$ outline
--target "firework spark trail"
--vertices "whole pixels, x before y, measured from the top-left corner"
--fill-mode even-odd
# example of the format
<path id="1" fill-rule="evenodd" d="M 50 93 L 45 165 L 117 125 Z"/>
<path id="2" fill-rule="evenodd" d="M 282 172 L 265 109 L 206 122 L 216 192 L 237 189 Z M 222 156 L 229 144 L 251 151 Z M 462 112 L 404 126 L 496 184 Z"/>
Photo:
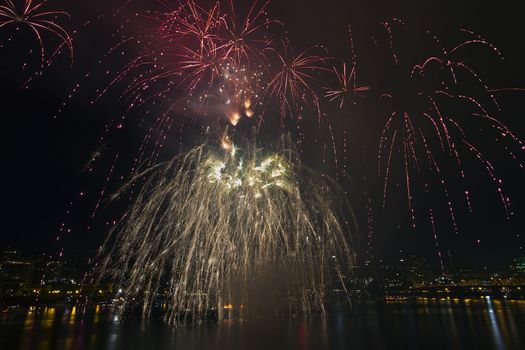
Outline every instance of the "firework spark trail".
<path id="1" fill-rule="evenodd" d="M 443 258 L 439 243 L 438 234 L 437 236 L 436 222 L 434 214 L 432 209 L 430 207 L 429 212 L 429 214 L 432 230 L 435 245 L 439 260 L 442 275 L 444 275 L 444 267 Z"/>
<path id="2" fill-rule="evenodd" d="M 459 178 L 466 179 L 462 158 L 458 145 L 467 145 L 467 154 L 472 154 L 481 161 L 496 187 L 508 219 L 510 217 L 510 200 L 504 193 L 501 180 L 494 176 L 494 167 L 474 142 L 464 123 L 467 119 L 456 118 L 455 114 L 470 116 L 472 121 L 479 120 L 492 132 L 497 142 L 510 141 L 513 145 L 522 149 L 523 142 L 503 123 L 488 111 L 489 106 L 480 100 L 485 99 L 499 112 L 501 109 L 494 96 L 498 89 L 489 89 L 488 85 L 475 70 L 465 63 L 465 58 L 460 56 L 463 49 L 472 46 L 487 48 L 502 60 L 502 56 L 498 49 L 484 38 L 473 32 L 463 29 L 461 33 L 466 34 L 468 38 L 448 48 L 441 43 L 437 36 L 429 34 L 441 53 L 424 57 L 419 64 L 407 65 L 396 52 L 394 42 L 394 28 L 391 23 L 384 22 L 385 38 L 385 45 L 393 57 L 394 67 L 401 72 L 406 71 L 410 84 L 415 88 L 410 99 L 404 91 L 394 88 L 380 92 L 380 101 L 393 108 L 385 123 L 379 142 L 378 174 L 385 174 L 383 194 L 383 207 L 384 209 L 392 158 L 392 150 L 397 149 L 403 161 L 403 174 L 406 184 L 406 192 L 409 214 L 414 220 L 412 180 L 415 175 L 421 175 L 424 169 L 437 171 L 442 190 L 447 199 L 450 217 L 454 225 L 454 230 L 458 232 L 454 211 L 454 206 L 446 180 L 440 170 L 439 162 L 445 161 L 443 155 L 449 155 L 457 165 Z M 476 97 L 468 95 L 463 81 L 473 82 L 483 93 Z M 464 182 L 463 195 L 467 204 L 468 210 L 472 212 L 471 193 Z M 504 150 L 523 168 L 518 156 L 511 147 L 505 144 Z M 426 154 L 427 163 L 420 159 L 419 153 Z M 460 110 L 468 108 L 467 112 L 454 113 L 454 109 Z M 376 46 L 380 46 L 380 42 L 376 40 Z M 520 89 L 508 89 L 515 92 Z M 387 157 L 386 166 L 383 162 Z M 421 105 L 416 109 L 417 103 Z"/>
<path id="3" fill-rule="evenodd" d="M 55 51 L 52 57 L 58 53 L 64 45 L 68 48 L 71 59 L 73 59 L 73 44 L 72 39 L 68 32 L 61 25 L 56 22 L 56 17 L 65 17 L 69 18 L 69 14 L 64 11 L 50 11 L 42 9 L 48 0 L 37 1 L 29 0 L 24 0 L 23 6 L 17 6 L 17 0 L 2 0 L 0 3 L 0 29 L 8 26 L 27 25 L 36 37 L 40 45 L 41 57 L 41 67 L 44 68 L 45 57 L 44 32 L 50 33 L 60 39 L 60 45 Z"/>
<path id="4" fill-rule="evenodd" d="M 374 244 L 373 240 L 374 236 L 374 217 L 372 197 L 368 197 L 367 202 L 367 239 L 366 258 L 371 261 L 372 261 L 373 257 L 373 248 Z"/>
<path id="5" fill-rule="evenodd" d="M 507 217 L 507 219 L 510 219 L 510 209 L 509 211 L 510 199 L 505 194 L 502 187 L 503 183 L 502 180 L 495 175 L 495 169 L 491 162 L 473 145 L 466 140 L 462 141 L 481 163 L 483 165 L 490 177 L 496 187 L 499 196 Z"/>
<path id="6" fill-rule="evenodd" d="M 155 300 L 163 299 L 168 305 L 167 321 L 174 323 L 180 320 L 198 321 L 211 310 L 216 310 L 219 318 L 223 317 L 224 305 L 233 305 L 236 309 L 256 307 L 250 289 L 257 283 L 265 283 L 263 299 L 267 302 L 274 297 L 288 301 L 283 305 L 307 313 L 322 311 L 329 269 L 335 269 L 336 275 L 351 265 L 353 260 L 342 218 L 333 202 L 333 193 L 326 192 L 332 185 L 317 179 L 302 167 L 295 153 L 284 143 L 280 151 L 268 155 L 248 142 L 247 149 L 240 149 L 230 143 L 226 150 L 218 150 L 205 145 L 197 147 L 178 160 L 155 166 L 135 179 L 145 179 L 145 185 L 123 221 L 116 227 L 101 251 L 101 270 L 114 279 L 122 290 L 122 311 L 132 306 L 132 298 L 140 299 L 144 314 L 149 314 Z M 272 288 L 278 271 L 287 275 L 282 295 L 271 296 L 278 288 Z M 274 277 L 267 281 L 260 281 L 267 274 Z"/>
<path id="7" fill-rule="evenodd" d="M 412 227 L 415 228 L 415 210 L 412 203 L 413 197 L 412 199 L 411 186 L 411 178 L 409 170 L 408 171 L 409 165 L 408 152 L 407 147 L 408 149 L 407 143 L 404 143 L 403 151 L 404 153 L 405 176 L 406 189 L 407 193 L 409 214 L 411 215 Z"/>
<path id="8" fill-rule="evenodd" d="M 451 200 L 447 184 L 444 177 L 442 175 L 440 168 L 433 155 L 429 151 L 429 156 L 433 165 L 433 166 L 437 173 L 440 180 L 440 182 L 443 188 L 443 192 L 445 196 L 447 203 L 449 214 L 453 224 L 454 232 L 458 235 L 459 231 L 456 220 L 455 215 L 453 204 Z"/>
<path id="9" fill-rule="evenodd" d="M 91 216 L 92 220 L 95 216 L 102 203 L 102 201 L 106 193 L 108 185 L 111 179 L 116 167 L 117 162 L 119 157 L 119 153 L 117 153 L 113 161 L 103 186 L 99 193 L 97 202 L 93 210 Z"/>
<path id="10" fill-rule="evenodd" d="M 383 199 L 382 208 L 384 212 L 386 205 L 386 201 L 388 188 L 388 184 L 389 176 L 391 169 L 391 164 L 393 148 L 394 146 L 397 134 L 397 129 L 392 137 L 392 139 L 390 149 L 387 162 L 387 166 L 385 168 L 384 184 L 383 191 Z"/>

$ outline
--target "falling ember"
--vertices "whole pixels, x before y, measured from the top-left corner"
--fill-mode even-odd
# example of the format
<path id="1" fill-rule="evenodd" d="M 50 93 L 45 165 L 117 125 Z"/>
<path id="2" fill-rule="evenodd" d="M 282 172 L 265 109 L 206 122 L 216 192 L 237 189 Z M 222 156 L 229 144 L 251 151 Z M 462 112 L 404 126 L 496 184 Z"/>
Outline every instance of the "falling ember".
<path id="1" fill-rule="evenodd" d="M 122 290 L 120 310 L 124 312 L 133 307 L 132 300 L 140 301 L 144 315 L 148 315 L 158 298 L 168 304 L 166 319 L 171 323 L 182 321 L 196 322 L 215 309 L 219 320 L 223 317 L 223 309 L 233 309 L 233 305 L 243 305 L 244 316 L 260 304 L 277 305 L 304 313 L 323 312 L 327 283 L 336 283 L 346 290 L 341 274 L 352 265 L 353 259 L 349 246 L 349 232 L 354 232 L 352 227 L 344 227 L 341 209 L 333 206 L 336 190 L 330 185 L 303 168 L 289 141 L 283 142 L 282 150 L 268 154 L 249 141 L 235 154 L 204 145 L 195 148 L 181 158 L 151 168 L 134 180 L 145 183 L 124 219 L 111 233 L 100 252 L 102 277 L 111 279 Z M 260 284 L 265 286 L 263 296 L 260 295 Z M 121 194 L 128 192 L 123 188 Z"/>
<path id="2" fill-rule="evenodd" d="M 510 203 L 494 166 L 481 149 L 482 144 L 475 141 L 481 136 L 487 138 L 498 136 L 508 137 L 509 143 L 502 146 L 513 159 L 517 160 L 513 152 L 508 150 L 522 146 L 522 141 L 516 137 L 508 127 L 498 120 L 496 116 L 487 111 L 500 109 L 487 85 L 476 71 L 467 65 L 468 59 L 460 55 L 461 49 L 474 45 L 484 47 L 501 58 L 499 52 L 492 44 L 473 32 L 460 30 L 467 38 L 449 47 L 442 45 L 435 35 L 430 40 L 437 45 L 438 53 L 434 55 L 424 53 L 418 64 L 408 63 L 397 54 L 393 44 L 394 22 L 406 30 L 406 25 L 394 19 L 391 23 L 383 23 L 384 31 L 384 46 L 388 47 L 387 64 L 396 70 L 398 78 L 378 84 L 380 101 L 386 109 L 384 126 L 380 137 L 378 163 L 379 174 L 384 177 L 383 200 L 383 208 L 385 207 L 389 181 L 392 176 L 393 160 L 403 161 L 402 174 L 404 178 L 409 214 L 414 224 L 415 217 L 416 185 L 420 177 L 425 179 L 425 194 L 435 188 L 444 195 L 455 233 L 459 231 L 456 219 L 457 203 L 452 200 L 454 188 L 448 186 L 449 182 L 445 175 L 446 162 L 452 165 L 458 179 L 466 179 L 468 175 L 463 163 L 466 156 L 478 160 L 480 164 L 487 172 L 500 199 L 507 218 L 510 219 Z M 343 94 L 346 86 L 352 86 L 356 83 L 351 80 L 347 82 L 344 68 L 340 80 L 342 87 L 329 92 L 326 97 L 342 102 Z M 459 189 L 464 198 L 468 211 L 472 213 L 471 192 L 464 180 Z M 467 94 L 473 83 L 482 93 L 477 92 L 471 96 Z M 430 176 L 434 181 L 427 181 Z M 350 78 L 355 74 L 351 71 Z M 377 87 L 371 86 L 371 91 Z"/>
<path id="3" fill-rule="evenodd" d="M 229 115 L 229 120 L 232 125 L 235 126 L 237 125 L 241 118 L 241 114 L 238 112 L 234 112 Z"/>

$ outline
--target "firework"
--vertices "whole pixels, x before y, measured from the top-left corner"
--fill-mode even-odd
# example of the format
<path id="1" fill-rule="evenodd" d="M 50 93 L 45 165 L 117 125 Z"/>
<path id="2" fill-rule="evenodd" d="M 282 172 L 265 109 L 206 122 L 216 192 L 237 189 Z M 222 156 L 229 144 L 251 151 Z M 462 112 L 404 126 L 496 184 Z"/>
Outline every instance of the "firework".
<path id="1" fill-rule="evenodd" d="M 16 26 L 23 25 L 29 28 L 34 34 L 39 42 L 41 53 L 41 63 L 43 67 L 45 59 L 45 52 L 44 37 L 45 33 L 50 33 L 61 41 L 53 56 L 61 50 L 65 45 L 68 49 L 72 60 L 73 56 L 73 43 L 71 37 L 61 24 L 57 20 L 64 17 L 69 18 L 69 13 L 62 11 L 45 10 L 45 5 L 47 0 L 38 1 L 28 0 L 20 1 L 22 0 L 4 0 L 0 2 L 0 28 L 10 26 Z"/>
<path id="2" fill-rule="evenodd" d="M 226 14 L 224 18 L 224 35 L 220 40 L 224 42 L 219 49 L 223 52 L 223 57 L 231 60 L 237 65 L 241 66 L 246 62 L 258 62 L 262 64 L 267 63 L 265 53 L 265 49 L 272 46 L 273 39 L 268 29 L 279 23 L 277 20 L 267 18 L 266 11 L 270 1 L 267 1 L 261 4 L 255 0 L 244 18 L 240 18 L 234 4 L 233 0 L 229 0 Z"/>
<path id="3" fill-rule="evenodd" d="M 348 235 L 350 228 L 334 202 L 334 186 L 319 179 L 303 167 L 288 142 L 283 142 L 279 152 L 269 153 L 257 148 L 253 142 L 246 142 L 246 149 L 235 146 L 228 137 L 223 137 L 220 149 L 204 145 L 195 148 L 179 159 L 158 165 L 142 174 L 135 180 L 144 182 L 141 192 L 120 224 L 116 226 L 101 252 L 103 277 L 109 276 L 121 290 L 122 311 L 133 306 L 133 300 L 141 304 L 144 313 L 149 314 L 154 303 L 160 301 L 167 304 L 167 321 L 198 321 L 214 310 L 221 319 L 225 310 L 234 309 L 248 311 L 257 307 L 258 303 L 279 303 L 297 312 L 311 313 L 324 310 L 325 289 L 330 277 L 329 270 L 342 283 L 342 271 L 348 269 L 352 262 Z"/>
<path id="4" fill-rule="evenodd" d="M 516 146 L 521 147 L 521 141 L 502 123 L 490 112 L 490 108 L 498 110 L 498 106 L 484 81 L 474 69 L 466 65 L 459 52 L 463 48 L 473 45 L 481 45 L 501 56 L 495 47 L 480 36 L 462 29 L 462 34 L 467 34 L 468 38 L 449 49 L 441 44 L 435 35 L 431 39 L 438 47 L 439 55 L 428 56 L 422 59 L 422 63 L 411 66 L 403 63 L 401 56 L 394 51 L 392 23 L 383 23 L 387 34 L 387 45 L 392 51 L 394 66 L 406 80 L 397 81 L 383 92 L 379 99 L 390 111 L 382 132 L 380 141 L 379 171 L 384 177 L 383 209 L 385 206 L 393 159 L 398 155 L 402 163 L 408 207 L 414 227 L 416 214 L 413 202 L 415 189 L 414 178 L 416 174 L 429 173 L 437 177 L 440 190 L 445 196 L 454 229 L 458 231 L 454 206 L 448 187 L 448 181 L 442 169 L 447 158 L 451 159 L 456 166 L 460 179 L 466 179 L 462 153 L 470 154 L 479 160 L 495 185 L 498 192 L 507 217 L 510 218 L 510 200 L 505 194 L 501 185 L 502 181 L 496 174 L 494 167 L 475 143 L 470 125 L 475 124 L 483 132 L 475 137 L 492 135 L 496 138 L 505 138 Z M 470 192 L 467 187 L 463 192 L 467 207 L 471 211 Z M 482 94 L 469 93 L 473 84 Z M 430 184 L 426 182 L 426 191 L 430 191 Z"/>
<path id="5" fill-rule="evenodd" d="M 294 150 L 285 141 L 274 153 L 258 149 L 253 140 L 236 145 L 228 133 L 220 134 L 217 149 L 208 142 L 169 162 L 150 167 L 157 159 L 173 123 L 184 113 L 209 117 L 204 126 L 236 125 L 244 118 L 257 118 L 260 125 L 274 104 L 279 109 L 281 122 L 287 117 L 301 120 L 304 114 L 315 114 L 321 122 L 323 98 L 317 92 L 331 74 L 337 84 L 325 89 L 324 98 L 342 110 L 364 101 L 387 112 L 380 133 L 378 164 L 383 210 L 394 179 L 393 168 L 399 164 L 412 224 L 415 229 L 417 207 L 413 202 L 417 194 L 435 192 L 443 195 L 456 232 L 456 202 L 447 169 L 451 163 L 464 187 L 460 192 L 471 211 L 470 194 L 463 165 L 463 154 L 474 155 L 495 183 L 508 217 L 510 200 L 505 194 L 495 167 L 472 138 L 472 123 L 485 122 L 488 130 L 521 146 L 521 141 L 488 110 L 498 107 L 493 92 L 462 55 L 464 48 L 474 45 L 488 48 L 499 56 L 497 49 L 479 35 L 463 30 L 468 39 L 446 46 L 430 34 L 436 52 L 408 62 L 397 50 L 393 23 L 382 23 L 384 38 L 373 41 L 388 52 L 385 74 L 367 84 L 357 80 L 357 62 L 351 39 L 352 58 L 334 66 L 325 47 L 314 46 L 297 54 L 285 38 L 271 35 L 270 27 L 281 23 L 267 17 L 268 2 L 249 3 L 246 12 L 238 11 L 233 1 L 208 3 L 185 0 L 163 12 L 149 15 L 155 22 L 155 29 L 140 38 L 145 47 L 115 78 L 111 85 L 129 79 L 123 95 L 130 99 L 130 108 L 152 102 L 168 106 L 148 130 L 132 171 L 138 171 L 138 164 L 148 158 L 147 170 L 137 175 L 116 197 L 137 194 L 129 210 L 111 232 L 100 252 L 99 268 L 103 279 L 110 279 L 118 287 L 121 313 L 140 305 L 147 316 L 158 302 L 166 305 L 168 322 L 203 320 L 210 311 L 220 318 L 232 310 L 254 310 L 262 299 L 262 305 L 278 302 L 306 313 L 322 310 L 330 266 L 338 277 L 352 263 L 347 232 L 352 230 L 334 202 L 339 194 L 326 175 L 319 177 L 304 168 Z M 439 211 L 430 205 L 422 213 L 429 219 L 443 271 L 442 241 L 438 237 Z M 368 194 L 368 255 L 372 250 L 374 219 L 373 200 Z M 346 117 L 343 122 L 343 175 L 348 176 Z M 98 199 L 94 214 L 100 206 L 118 158 L 117 154 Z M 334 163 L 338 167 L 336 134 L 326 117 L 333 147 Z M 261 298 L 257 290 L 262 283 L 267 294 Z M 299 126 L 298 144 L 306 140 Z"/>
<path id="6" fill-rule="evenodd" d="M 317 114 L 320 122 L 322 116 L 320 102 L 318 95 L 311 85 L 311 81 L 316 81 L 316 74 L 326 70 L 325 64 L 328 59 L 326 56 L 326 50 L 321 47 L 312 47 L 296 55 L 291 52 L 289 46 L 283 43 L 283 51 L 272 50 L 280 63 L 280 67 L 272 77 L 268 84 L 267 95 L 276 97 L 279 101 L 281 113 L 283 117 L 287 115 L 294 116 L 294 112 L 300 114 L 303 107 L 312 104 Z"/>
<path id="7" fill-rule="evenodd" d="M 339 85 L 335 88 L 326 88 L 326 92 L 325 97 L 329 99 L 330 102 L 338 102 L 339 108 L 342 109 L 345 105 L 349 104 L 353 105 L 357 104 L 359 98 L 364 98 L 363 93 L 369 90 L 369 86 L 357 86 L 356 66 L 352 65 L 350 72 L 347 71 L 347 64 L 343 63 L 342 71 L 339 71 L 335 66 L 333 69 Z"/>
<path id="8" fill-rule="evenodd" d="M 316 79 L 315 74 L 324 68 L 326 50 L 315 47 L 294 56 L 285 39 L 274 35 L 282 25 L 278 20 L 268 18 L 266 10 L 270 1 L 261 2 L 255 1 L 243 11 L 239 10 L 233 0 L 227 1 L 223 7 L 218 1 L 207 7 L 190 0 L 186 0 L 165 12 L 153 14 L 148 17 L 156 23 L 156 29 L 140 39 L 147 42 L 146 49 L 132 60 L 115 78 L 109 86 L 130 78 L 124 93 L 133 108 L 157 98 L 171 110 L 178 109 L 173 105 L 185 105 L 184 110 L 199 116 L 207 116 L 211 114 L 225 118 L 233 126 L 243 117 L 252 117 L 256 115 L 262 120 L 265 109 L 275 99 L 279 101 L 282 117 L 289 116 L 295 117 L 300 112 L 302 103 L 311 102 L 321 117 L 319 96 L 311 85 Z M 172 102 L 172 96 L 182 92 L 186 99 Z"/>

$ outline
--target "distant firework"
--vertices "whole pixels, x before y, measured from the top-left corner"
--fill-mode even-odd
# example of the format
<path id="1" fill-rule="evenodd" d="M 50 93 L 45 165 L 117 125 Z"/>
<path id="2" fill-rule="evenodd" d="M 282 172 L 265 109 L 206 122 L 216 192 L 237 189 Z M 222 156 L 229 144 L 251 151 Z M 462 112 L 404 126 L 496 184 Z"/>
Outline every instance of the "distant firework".
<path id="1" fill-rule="evenodd" d="M 333 66 L 333 71 L 337 78 L 338 85 L 330 88 L 324 88 L 327 90 L 325 96 L 329 101 L 338 103 L 339 108 L 342 109 L 346 106 L 351 105 L 356 105 L 359 101 L 365 97 L 364 93 L 369 91 L 370 87 L 365 85 L 359 86 L 357 80 L 357 68 L 355 64 L 348 68 L 346 63 L 343 63 L 341 70 Z"/>
<path id="2" fill-rule="evenodd" d="M 429 223 L 442 268 L 443 258 L 438 236 L 439 226 L 451 222 L 454 232 L 459 234 L 458 213 L 474 211 L 472 199 L 477 189 L 470 180 L 486 175 L 493 185 L 494 192 L 499 198 L 505 218 L 510 221 L 514 213 L 512 208 L 510 195 L 505 190 L 503 171 L 497 167 L 499 159 L 493 159 L 495 153 L 502 155 L 523 170 L 523 159 L 524 143 L 499 119 L 502 112 L 494 93 L 509 91 L 523 91 L 519 88 L 493 89 L 476 68 L 475 56 L 471 57 L 471 52 L 490 53 L 496 61 L 504 59 L 498 49 L 486 39 L 470 30 L 462 29 L 453 36 L 442 41 L 428 30 L 426 40 L 416 52 L 410 51 L 413 37 L 405 38 L 411 33 L 403 22 L 395 18 L 390 21 L 381 23 L 382 31 L 372 38 L 376 57 L 358 57 L 354 52 L 352 37 L 350 41 L 353 67 L 349 75 L 344 63 L 342 72 L 336 71 L 338 85 L 328 89 L 325 97 L 346 112 L 348 107 L 375 106 L 374 115 L 381 115 L 385 117 L 382 129 L 377 131 L 380 136 L 377 170 L 382 186 L 382 196 L 376 202 L 384 212 L 396 187 L 404 188 L 411 227 L 415 230 L 417 221 Z M 369 73 L 370 84 L 358 83 L 355 71 L 359 58 L 364 71 Z M 447 206 L 448 219 L 436 213 L 441 205 Z M 362 63 L 367 62 L 374 62 L 372 67 L 365 67 Z M 474 163 L 479 165 L 479 170 L 471 170 Z M 372 216 L 369 205 L 369 223 Z M 355 123 L 362 123 L 362 119 L 356 119 Z M 399 181 L 398 175 L 403 176 L 403 181 Z M 348 141 L 344 139 L 345 151 Z M 349 113 L 356 114 L 353 108 Z"/>
<path id="3" fill-rule="evenodd" d="M 295 55 L 292 54 L 290 49 L 286 44 L 282 44 L 283 49 L 282 53 L 277 50 L 272 50 L 278 58 L 280 63 L 278 71 L 273 75 L 268 85 L 267 90 L 269 95 L 277 97 L 280 104 L 281 116 L 287 116 L 300 115 L 303 107 L 313 103 L 320 122 L 322 116 L 321 111 L 320 100 L 316 92 L 309 84 L 309 82 L 316 79 L 314 74 L 327 69 L 324 67 L 327 60 L 325 49 L 314 47 Z M 311 52 L 315 49 L 322 52 L 316 54 Z"/>
<path id="4" fill-rule="evenodd" d="M 323 312 L 327 284 L 333 284 L 344 290 L 343 272 L 348 270 L 354 261 L 349 246 L 349 232 L 354 233 L 353 217 L 349 223 L 339 211 L 337 187 L 305 169 L 288 141 L 274 153 L 260 149 L 250 140 L 238 148 L 227 137 L 222 140 L 222 149 L 205 145 L 199 146 L 173 161 L 155 166 L 136 177 L 134 182 L 142 182 L 141 190 L 128 213 L 114 229 L 102 249 L 102 279 L 110 277 L 122 291 L 119 295 L 122 313 L 138 305 L 147 316 L 156 303 L 166 304 L 166 318 L 170 323 L 200 321 L 213 311 L 220 320 L 231 310 L 241 317 L 257 317 L 256 309 L 261 305 L 273 305 L 277 313 L 286 310 L 303 313 Z"/>
<path id="5" fill-rule="evenodd" d="M 460 31 L 467 38 L 450 48 L 442 46 L 437 37 L 428 35 L 439 53 L 422 58 L 421 63 L 413 65 L 407 64 L 396 49 L 393 25 L 405 26 L 399 21 L 395 21 L 383 23 L 387 37 L 386 44 L 391 50 L 391 61 L 401 80 L 383 84 L 379 88 L 385 91 L 375 91 L 379 96 L 379 103 L 384 105 L 390 113 L 381 134 L 379 150 L 379 173 L 384 176 L 383 207 L 385 207 L 393 158 L 398 154 L 404 170 L 405 186 L 410 214 L 415 226 L 414 189 L 413 178 L 417 175 L 433 174 L 438 180 L 438 186 L 448 201 L 449 213 L 455 229 L 457 230 L 453 200 L 442 168 L 451 166 L 450 162 L 444 164 L 445 158 L 451 159 L 459 177 L 465 179 L 467 171 L 464 166 L 463 157 L 468 156 L 478 160 L 493 182 L 509 219 L 512 213 L 510 209 L 510 198 L 504 193 L 502 179 L 498 177 L 496 170 L 477 144 L 473 135 L 492 142 L 495 147 L 502 142 L 501 149 L 510 153 L 511 158 L 517 159 L 512 149 L 520 153 L 523 145 L 510 129 L 495 117 L 499 107 L 493 95 L 479 74 L 465 62 L 465 58 L 461 51 L 475 45 L 493 52 L 499 57 L 500 53 L 495 47 L 482 37 L 470 31 Z M 471 210 L 470 191 L 467 186 L 462 190 L 466 206 Z M 433 186 L 426 179 L 428 192 Z"/>
<path id="6" fill-rule="evenodd" d="M 350 55 L 349 60 L 343 60 L 340 65 L 334 65 L 332 69 L 336 79 L 336 83 L 324 87 L 326 93 L 324 96 L 329 102 L 336 103 L 341 110 L 347 107 L 355 106 L 367 96 L 364 94 L 370 90 L 370 86 L 361 84 L 358 79 L 358 57 L 354 45 L 354 40 L 351 31 L 349 27 L 348 36 L 348 47 Z"/>
<path id="7" fill-rule="evenodd" d="M 49 10 L 45 9 L 47 0 L 36 1 L 30 0 L 0 0 L 0 29 L 12 26 L 17 27 L 26 26 L 35 36 L 39 44 L 41 53 L 41 65 L 43 66 L 46 59 L 45 45 L 44 38 L 47 33 L 59 39 L 59 43 L 58 47 L 50 56 L 52 57 L 64 47 L 68 48 L 71 58 L 73 58 L 73 45 L 72 38 L 60 23 L 61 18 L 69 18 L 69 14 L 65 11 Z"/>

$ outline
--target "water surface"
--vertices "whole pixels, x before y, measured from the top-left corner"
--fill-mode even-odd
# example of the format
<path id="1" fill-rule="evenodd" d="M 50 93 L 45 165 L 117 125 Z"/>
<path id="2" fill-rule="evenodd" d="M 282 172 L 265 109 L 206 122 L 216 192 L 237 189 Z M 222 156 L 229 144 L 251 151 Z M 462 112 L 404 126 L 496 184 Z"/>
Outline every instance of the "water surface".
<path id="1" fill-rule="evenodd" d="M 40 350 L 159 349 L 316 349 L 522 349 L 525 344 L 525 301 L 494 300 L 490 298 L 476 299 L 419 299 L 393 300 L 382 302 L 355 302 L 351 311 L 340 305 L 331 306 L 325 318 L 320 317 L 239 321 L 229 320 L 208 323 L 197 326 L 181 326 L 173 328 L 156 319 L 145 322 L 135 319 L 119 320 L 112 316 L 110 311 L 100 307 L 84 314 L 74 307 L 17 309 L 0 314 L 0 349 Z"/>

